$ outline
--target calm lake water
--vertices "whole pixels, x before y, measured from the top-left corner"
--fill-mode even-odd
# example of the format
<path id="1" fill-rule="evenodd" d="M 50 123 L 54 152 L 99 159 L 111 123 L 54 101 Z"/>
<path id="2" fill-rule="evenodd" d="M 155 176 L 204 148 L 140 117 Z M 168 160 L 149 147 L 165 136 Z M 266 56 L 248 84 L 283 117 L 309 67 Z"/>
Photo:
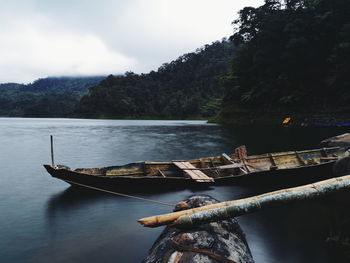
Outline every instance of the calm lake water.
<path id="1" fill-rule="evenodd" d="M 50 162 L 49 135 L 54 135 L 56 162 L 70 166 L 74 168 L 107 166 L 147 160 L 158 161 L 203 157 L 233 152 L 234 148 L 242 144 L 247 145 L 249 153 L 261 153 L 294 149 L 298 150 L 316 147 L 321 139 L 347 132 L 347 129 L 305 128 L 293 129 L 258 127 L 242 128 L 224 127 L 217 125 L 207 124 L 203 121 L 164 121 L 45 119 L 0 118 L 0 163 L 1 167 L 0 180 L 0 262 L 114 262 L 129 263 L 140 262 L 160 233 L 163 228 L 153 229 L 143 228 L 136 222 L 138 218 L 169 212 L 169 207 L 101 193 L 90 190 L 72 188 L 64 182 L 50 177 L 41 165 Z M 327 235 L 327 227 L 316 222 L 325 217 L 322 207 L 294 206 L 276 208 L 241 217 L 239 221 L 246 235 L 256 263 L 305 262 L 341 262 L 324 241 Z M 222 201 L 249 196 L 262 190 L 235 186 L 219 187 L 197 193 L 206 193 Z M 141 194 L 142 197 L 174 203 L 194 193 L 188 189 L 174 192 L 149 194 Z"/>

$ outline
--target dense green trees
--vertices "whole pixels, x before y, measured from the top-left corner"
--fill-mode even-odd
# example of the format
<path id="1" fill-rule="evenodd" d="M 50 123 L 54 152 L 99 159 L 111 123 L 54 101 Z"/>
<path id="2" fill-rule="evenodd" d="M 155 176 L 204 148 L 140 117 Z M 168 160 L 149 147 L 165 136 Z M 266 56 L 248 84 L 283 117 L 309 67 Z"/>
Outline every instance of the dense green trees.
<path id="1" fill-rule="evenodd" d="M 265 4 L 257 8 L 247 7 L 239 12 L 239 18 L 233 22 L 235 29 L 235 34 L 230 38 L 239 46 L 232 64 L 232 73 L 226 77 L 224 83 L 227 90 L 227 94 L 224 100 L 224 112 L 234 108 L 247 108 L 254 110 L 275 112 L 280 111 L 299 112 L 346 111 L 350 110 L 350 88 L 350 0 L 265 0 Z"/>
<path id="2" fill-rule="evenodd" d="M 39 117 L 67 117 L 72 116 L 76 104 L 83 95 L 88 92 L 89 87 L 95 85 L 105 77 L 51 77 L 49 78 L 40 79 L 28 85 L 14 83 L 0 84 L 0 116 Z"/>
<path id="3" fill-rule="evenodd" d="M 169 63 L 164 64 L 156 71 L 152 71 L 147 74 L 136 74 L 129 72 L 122 76 L 110 76 L 101 82 L 96 86 L 91 88 L 89 94 L 84 96 L 76 107 L 76 115 L 87 117 L 146 118 L 162 118 L 181 119 L 213 116 L 219 110 L 224 91 L 220 83 L 220 77 L 228 72 L 231 56 L 233 55 L 234 47 L 230 41 L 225 39 L 205 46 L 192 53 L 188 53 Z"/>
<path id="4" fill-rule="evenodd" d="M 157 71 L 152 71 L 147 74 L 137 74 L 130 72 L 118 76 L 78 78 L 70 77 L 40 79 L 31 84 L 25 85 L 12 83 L 0 84 L 0 116 L 49 117 L 73 117 L 124 118 L 168 118 L 172 119 L 203 118 L 215 115 L 220 109 L 224 90 L 220 82 L 221 76 L 228 73 L 229 67 L 234 50 L 233 42 L 224 39 L 198 49 L 194 52 L 183 55 L 171 62 L 163 64 Z"/>

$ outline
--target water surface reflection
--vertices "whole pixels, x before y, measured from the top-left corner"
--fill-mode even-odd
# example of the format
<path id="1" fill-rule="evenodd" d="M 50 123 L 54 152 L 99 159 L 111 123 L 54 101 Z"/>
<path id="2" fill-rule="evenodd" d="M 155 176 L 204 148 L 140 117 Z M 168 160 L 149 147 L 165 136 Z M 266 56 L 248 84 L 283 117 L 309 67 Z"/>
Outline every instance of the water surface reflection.
<path id="1" fill-rule="evenodd" d="M 0 154 L 0 163 L 2 170 L 0 181 L 0 249 L 0 262 L 124 262 L 140 262 L 157 237 L 162 229 L 145 229 L 136 223 L 137 219 L 142 217 L 169 212 L 169 207 L 77 188 L 71 188 L 68 184 L 50 177 L 42 167 L 42 163 L 49 163 L 49 135 L 54 134 L 56 160 L 73 168 L 82 167 L 98 167 L 147 160 L 161 161 L 198 158 L 232 152 L 234 148 L 242 144 L 247 145 L 249 153 L 260 153 L 293 149 L 313 148 L 320 140 L 347 131 L 343 129 L 289 129 L 258 127 L 226 127 L 215 125 L 209 125 L 202 121 L 154 121 L 47 119 L 14 119 L 0 118 L 0 139 L 2 143 Z M 245 231 L 255 259 L 257 263 L 274 262 L 333 262 L 334 254 L 323 242 L 326 233 L 321 233 L 324 227 L 301 223 L 295 215 L 305 214 L 302 220 L 312 222 L 326 216 L 321 213 L 322 209 L 315 207 L 311 216 L 299 207 L 277 208 L 242 217 L 239 220 Z M 261 187 L 255 188 L 238 186 L 204 189 L 200 193 L 209 194 L 219 200 L 230 200 L 247 196 L 264 191 Z M 171 203 L 179 201 L 196 192 L 189 190 L 181 190 L 172 192 L 156 193 L 140 193 L 139 196 Z"/>

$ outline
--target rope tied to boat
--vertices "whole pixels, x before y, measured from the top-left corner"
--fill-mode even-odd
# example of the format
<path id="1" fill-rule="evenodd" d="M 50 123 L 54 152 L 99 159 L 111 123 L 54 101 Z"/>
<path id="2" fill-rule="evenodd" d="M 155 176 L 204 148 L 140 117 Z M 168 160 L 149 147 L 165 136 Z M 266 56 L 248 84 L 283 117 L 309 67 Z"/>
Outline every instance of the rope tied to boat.
<path id="1" fill-rule="evenodd" d="M 167 206 L 174 207 L 177 205 L 169 203 L 155 200 L 149 199 L 131 195 L 116 192 L 99 188 L 83 184 L 75 182 L 68 180 L 63 180 L 69 183 L 85 187 L 91 189 L 107 193 L 124 197 L 131 198 L 138 200 L 149 202 L 157 204 L 165 205 Z"/>

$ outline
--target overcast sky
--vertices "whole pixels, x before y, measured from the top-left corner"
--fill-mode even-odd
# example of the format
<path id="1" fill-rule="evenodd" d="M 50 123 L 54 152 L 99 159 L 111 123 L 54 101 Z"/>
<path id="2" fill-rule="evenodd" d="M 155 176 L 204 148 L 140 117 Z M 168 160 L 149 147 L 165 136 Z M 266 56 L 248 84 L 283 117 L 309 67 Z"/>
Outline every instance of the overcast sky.
<path id="1" fill-rule="evenodd" d="M 39 78 L 50 76 L 95 75 L 116 74 L 131 70 L 138 73 L 157 69 L 161 64 L 168 62 L 185 53 L 191 52 L 199 47 L 232 34 L 232 27 L 231 23 L 237 16 L 237 12 L 245 6 L 260 6 L 264 0 L 0 0 L 0 83 L 9 82 L 16 82 L 27 83 Z"/>

